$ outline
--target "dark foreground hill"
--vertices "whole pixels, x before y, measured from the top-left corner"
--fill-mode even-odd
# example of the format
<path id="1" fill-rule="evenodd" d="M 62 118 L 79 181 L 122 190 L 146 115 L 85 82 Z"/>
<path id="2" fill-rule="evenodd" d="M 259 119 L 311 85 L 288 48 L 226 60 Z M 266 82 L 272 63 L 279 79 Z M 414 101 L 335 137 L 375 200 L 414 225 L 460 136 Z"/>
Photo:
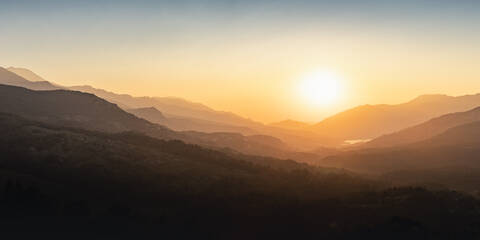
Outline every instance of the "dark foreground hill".
<path id="1" fill-rule="evenodd" d="M 450 239 L 477 239 L 480 225 L 480 203 L 473 198 L 456 192 L 446 191 L 433 192 L 418 188 L 406 188 L 379 190 L 377 184 L 344 172 L 315 168 L 290 161 L 223 153 L 176 141 L 164 141 L 134 133 L 103 133 L 48 125 L 5 114 L 0 114 L 0 186 L 1 236 L 18 239 L 34 238 L 49 239 L 270 239 Z"/>
<path id="2" fill-rule="evenodd" d="M 443 133 L 423 141 L 411 144 L 396 147 L 373 149 L 367 149 L 347 152 L 326 158 L 322 160 L 322 165 L 326 166 L 344 168 L 354 171 L 363 172 L 367 172 L 373 174 L 386 174 L 390 179 L 405 183 L 427 183 L 441 185 L 453 188 L 474 192 L 476 193 L 480 191 L 480 162 L 480 120 L 472 123 L 462 125 L 449 129 Z"/>

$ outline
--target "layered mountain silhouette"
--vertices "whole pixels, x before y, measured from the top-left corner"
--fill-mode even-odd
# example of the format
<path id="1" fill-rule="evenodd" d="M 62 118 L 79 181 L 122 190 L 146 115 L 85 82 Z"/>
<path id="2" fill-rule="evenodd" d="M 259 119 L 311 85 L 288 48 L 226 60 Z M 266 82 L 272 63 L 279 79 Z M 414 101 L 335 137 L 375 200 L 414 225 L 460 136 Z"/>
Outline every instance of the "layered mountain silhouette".
<path id="1" fill-rule="evenodd" d="M 141 117 L 145 119 L 151 118 L 149 119 L 154 119 L 156 120 L 151 122 L 162 123 L 166 123 L 167 119 L 159 110 L 153 107 L 146 107 L 144 108 L 131 109 L 127 110 L 127 111 L 133 114 Z"/>
<path id="2" fill-rule="evenodd" d="M 244 135 L 260 134 L 269 135 L 279 138 L 291 146 L 301 151 L 306 151 L 323 147 L 339 147 L 347 140 L 361 140 L 377 138 L 383 135 L 393 133 L 421 123 L 433 118 L 449 113 L 466 111 L 478 106 L 480 101 L 480 94 L 455 97 L 443 95 L 423 95 L 407 103 L 395 105 L 366 105 L 347 110 L 330 117 L 316 124 L 312 125 L 292 120 L 287 120 L 266 125 L 239 116 L 228 112 L 216 111 L 202 104 L 188 101 L 183 99 L 170 97 L 135 97 L 125 94 L 118 94 L 101 89 L 97 89 L 90 86 L 75 86 L 68 89 L 90 93 L 107 100 L 136 115 L 153 122 L 162 124 L 179 131 L 226 132 L 240 133 Z M 0 84 L 19 86 L 35 90 L 49 90 L 66 88 L 61 86 L 48 82 L 28 69 L 11 67 L 7 70 L 3 68 L 0 69 Z M 161 112 L 169 121 L 157 119 L 154 114 L 148 114 L 148 109 L 152 107 Z"/>
<path id="3" fill-rule="evenodd" d="M 30 154 L 32 158 L 44 158 L 43 152 L 48 149 L 48 152 L 59 157 L 71 154 L 81 154 L 68 160 L 74 165 L 76 157 L 81 158 L 82 152 L 89 154 L 88 148 L 93 148 L 99 159 L 104 159 L 97 164 L 115 159 L 119 156 L 133 155 L 148 161 L 139 162 L 126 158 L 122 160 L 126 164 L 135 167 L 149 168 L 155 171 L 172 171 L 167 174 L 184 174 L 182 170 L 199 171 L 194 174 L 207 174 L 211 172 L 233 176 L 235 171 L 241 171 L 245 167 L 256 167 L 247 163 L 253 163 L 259 166 L 268 166 L 275 169 L 294 170 L 307 170 L 319 173 L 332 172 L 328 170 L 311 167 L 305 164 L 266 157 L 250 156 L 237 153 L 217 151 L 195 145 L 187 144 L 177 140 L 167 141 L 145 135 L 138 132 L 115 132 L 95 131 L 49 123 L 43 120 L 39 121 L 8 113 L 0 113 L 0 128 L 3 133 L 1 139 L 3 151 L 26 156 Z M 168 163 L 169 169 L 163 169 L 159 165 L 154 167 L 155 163 Z M 25 142 L 8 150 L 6 146 L 20 141 Z M 82 164 L 96 164 L 94 159 L 84 159 Z M 187 165 L 194 165 L 204 169 L 191 168 Z M 108 169 L 114 165 L 105 164 Z M 232 163 L 231 168 L 224 167 Z M 25 151 L 16 151 L 19 149 L 25 149 Z M 265 139 L 257 139 L 261 142 Z M 33 151 L 27 151 L 29 147 Z M 142 171 L 151 172 L 144 169 Z M 122 170 L 130 170 L 127 168 Z"/>
<path id="4" fill-rule="evenodd" d="M 217 149 L 228 148 L 242 153 L 283 158 L 294 158 L 300 161 L 314 162 L 325 154 L 303 152 L 301 149 L 314 148 L 321 144 L 315 141 L 319 136 L 313 135 L 300 134 L 286 130 L 269 127 L 265 128 L 260 124 L 265 131 L 256 131 L 246 127 L 230 125 L 201 119 L 171 115 L 165 115 L 156 109 L 151 107 L 136 109 L 129 109 L 132 113 L 137 114 L 137 118 L 112 104 L 92 94 L 83 95 L 79 92 L 73 91 L 53 91 L 42 93 L 36 93 L 18 89 L 10 91 L 7 86 L 4 86 L 4 104 L 23 103 L 11 109 L 6 108 L 11 106 L 3 106 L 6 112 L 19 113 L 23 116 L 39 118 L 65 126 L 75 126 L 94 130 L 114 132 L 119 131 L 137 131 L 162 139 L 178 139 L 190 143 L 199 144 Z M 8 83 L 14 86 L 25 86 L 30 89 L 36 89 L 36 82 L 29 81 L 9 71 L 3 70 L 4 75 L 0 75 L 0 83 Z M 184 109 L 206 110 L 214 111 L 200 104 L 191 104 L 185 100 L 166 97 L 169 109 L 179 106 Z M 150 102 L 155 98 L 136 98 L 126 95 L 119 95 L 101 90 L 100 91 L 107 95 L 111 94 L 116 97 Z M 284 143 L 273 137 L 260 137 L 269 133 L 273 133 L 291 141 Z M 25 99 L 19 99 L 22 94 L 45 97 L 39 99 L 26 97 Z M 103 114 L 109 113 L 113 108 L 116 112 L 112 116 L 103 118 Z M 64 89 L 52 84 L 46 89 Z M 81 101 L 81 107 L 74 107 L 77 100 Z M 162 126 L 166 126 L 181 132 L 172 131 Z M 98 105 L 90 105 L 92 101 L 98 103 L 105 103 Z M 76 95 L 79 99 L 65 99 Z M 140 121 L 140 116 L 150 121 Z M 333 140 L 325 138 L 321 142 Z M 122 122 L 122 119 L 131 119 L 126 122 Z M 163 125 L 159 127 L 151 122 Z M 83 111 L 90 111 L 85 116 Z M 292 147 L 291 143 L 297 144 Z M 98 110 L 94 106 L 100 107 Z M 39 115 L 40 111 L 44 115 Z M 66 103 L 61 106 L 62 102 Z"/>
<path id="5" fill-rule="evenodd" d="M 318 149 L 341 146 L 345 140 L 368 139 L 391 133 L 393 134 L 372 141 L 361 147 L 383 147 L 423 140 L 449 128 L 440 126 L 437 131 L 424 126 L 417 127 L 426 136 L 414 135 L 415 129 L 404 132 L 393 133 L 406 128 L 410 127 L 446 113 L 464 111 L 477 106 L 480 95 L 469 95 L 458 97 L 451 97 L 444 95 L 423 95 L 405 104 L 391 105 L 367 105 L 354 108 L 332 116 L 315 125 L 309 125 L 305 123 L 292 120 L 288 120 L 267 125 L 244 118 L 231 113 L 216 111 L 202 104 L 191 102 L 177 98 L 134 97 L 124 94 L 118 94 L 87 86 L 76 86 L 67 89 L 77 90 L 94 94 L 116 104 L 125 110 L 151 122 L 166 126 L 171 129 L 179 131 L 195 131 L 208 133 L 225 132 L 238 133 L 244 135 L 268 135 L 278 138 L 298 151 L 313 151 L 318 153 Z M 43 90 L 58 89 L 63 87 L 43 81 L 44 79 L 29 70 L 20 68 L 8 68 L 12 71 L 1 68 L 0 83 L 25 87 L 30 89 Z M 33 82 L 12 73 L 17 73 L 30 79 L 43 82 Z"/>
<path id="6" fill-rule="evenodd" d="M 329 137 L 306 130 L 295 130 L 269 126 L 239 116 L 228 112 L 218 111 L 212 109 L 202 104 L 194 103 L 178 98 L 138 97 L 134 97 L 124 94 L 118 94 L 100 89 L 96 89 L 89 86 L 76 86 L 69 89 L 91 93 L 117 104 L 126 110 L 138 108 L 154 107 L 162 113 L 165 117 L 170 118 L 169 126 L 176 130 L 188 130 L 210 132 L 234 132 L 246 135 L 255 134 L 269 135 L 280 139 L 300 151 L 310 150 L 323 146 L 335 146 L 339 145 L 343 142 L 335 137 Z M 146 118 L 151 121 L 158 122 L 155 118 Z M 149 115 L 142 116 L 149 117 Z"/>
<path id="7" fill-rule="evenodd" d="M 277 143 L 275 148 L 282 149 L 289 149 L 289 154 L 282 151 L 273 156 L 284 158 L 292 158 L 301 161 L 313 162 L 331 153 L 334 150 L 316 146 L 328 143 L 327 145 L 336 145 L 335 139 L 321 138 L 321 144 L 316 142 L 320 137 L 306 131 L 304 132 L 292 131 L 275 127 L 261 127 L 256 131 L 247 127 L 236 126 L 200 119 L 196 119 L 177 116 L 166 116 L 156 108 L 152 107 L 145 107 L 147 108 L 127 109 L 126 111 L 154 123 L 157 123 L 175 130 L 182 131 L 187 131 L 191 134 L 195 134 L 190 130 L 194 128 L 196 132 L 214 133 L 218 136 L 227 136 L 231 133 L 239 133 L 246 134 L 250 140 L 257 139 L 264 139 L 271 143 Z M 278 136 L 285 143 L 281 143 L 276 137 L 266 137 L 269 136 Z M 301 151 L 306 149 L 315 151 Z M 216 141 L 222 141 L 221 138 Z M 199 136 L 199 134 L 194 135 Z"/>
<path id="8" fill-rule="evenodd" d="M 16 74 L 22 77 L 27 80 L 34 82 L 47 82 L 47 80 L 46 80 L 40 76 L 28 69 L 24 68 L 12 67 L 8 67 L 7 70 Z"/>
<path id="9" fill-rule="evenodd" d="M 64 87 L 48 82 L 30 70 L 23 68 L 10 67 L 7 69 L 1 67 L 0 76 L 0 84 L 10 85 L 23 87 L 35 90 L 44 90 L 67 89 L 95 94 L 97 96 L 116 104 L 125 109 L 144 108 L 154 107 L 162 112 L 166 115 L 179 119 L 188 120 L 192 123 L 200 122 L 200 125 L 210 122 L 213 126 L 215 122 L 222 123 L 222 129 L 231 124 L 237 124 L 241 126 L 258 125 L 262 124 L 243 118 L 234 114 L 226 112 L 216 111 L 202 104 L 188 101 L 180 98 L 168 97 L 135 97 L 125 94 L 117 94 L 100 89 L 97 89 L 90 86 L 82 86 Z M 179 130 L 198 130 L 194 126 L 189 129 L 187 126 L 179 123 Z M 247 133 L 251 133 L 253 131 L 245 128 Z M 212 128 L 211 132 L 218 131 Z"/>
<path id="10" fill-rule="evenodd" d="M 163 131 L 157 135 L 167 137 L 174 134 L 174 132 L 163 127 L 152 124 L 131 114 L 126 113 L 115 105 L 108 102 L 91 94 L 66 90 L 36 91 L 14 86 L 0 85 L 0 112 L 9 113 L 40 121 L 68 126 L 75 126 L 87 129 L 109 132 L 136 131 L 143 132 L 156 132 L 155 128 Z"/>
<path id="11" fill-rule="evenodd" d="M 101 89 L 97 89 L 90 86 L 83 86 L 65 87 L 47 82 L 35 82 L 22 80 L 21 83 L 4 82 L 0 77 L 0 84 L 4 84 L 24 87 L 35 90 L 67 89 L 84 92 L 91 93 L 108 101 L 116 104 L 123 109 L 138 115 L 152 122 L 159 123 L 166 125 L 174 130 L 183 131 L 196 131 L 212 133 L 217 132 L 228 132 L 239 133 L 245 135 L 255 135 L 260 134 L 273 136 L 282 140 L 299 151 L 306 151 L 324 146 L 335 146 L 340 145 L 342 141 L 334 137 L 327 137 L 307 130 L 297 129 L 288 129 L 280 127 L 269 126 L 252 120 L 241 117 L 232 113 L 214 110 L 202 104 L 188 101 L 180 98 L 168 97 L 135 97 L 125 94 L 118 94 Z M 166 122 L 159 122 L 154 115 L 146 114 L 144 110 L 153 107 L 161 112 L 170 121 Z M 10 68 L 14 71 L 33 80 L 38 80 L 37 75 L 29 70 L 20 68 Z M 141 109 L 137 111 L 134 109 Z"/>
<path id="12" fill-rule="evenodd" d="M 180 98 L 168 97 L 135 97 L 125 94 L 118 94 L 101 89 L 97 89 L 90 86 L 72 86 L 70 89 L 94 94 L 111 102 L 131 108 L 137 108 L 154 107 L 167 116 L 184 117 L 207 120 L 227 124 L 246 126 L 262 125 L 260 123 L 244 118 L 228 112 L 216 111 L 202 104 L 188 101 Z"/>
<path id="13" fill-rule="evenodd" d="M 324 161 L 340 167 L 372 172 L 382 172 L 396 170 L 403 170 L 413 168 L 420 168 L 441 167 L 459 165 L 466 165 L 480 169 L 480 164 L 477 160 L 480 155 L 480 120 L 475 122 L 466 124 L 451 128 L 443 133 L 423 141 L 396 147 L 365 149 L 345 152 L 336 156 L 328 157 Z"/>
<path id="14" fill-rule="evenodd" d="M 7 69 L 0 67 L 0 84 L 3 84 L 23 87 L 28 88 L 34 90 L 52 90 L 62 88 L 47 81 L 45 81 L 38 76 L 32 72 L 25 69 L 15 68 L 11 68 Z M 42 81 L 30 81 L 21 76 L 14 73 L 17 72 L 20 74 L 31 77 L 33 79 L 38 80 Z"/>
<path id="15" fill-rule="evenodd" d="M 160 124 L 168 127 L 174 130 L 181 131 L 190 131 L 192 130 L 209 133 L 218 132 L 225 132 L 240 133 L 248 135 L 260 134 L 258 132 L 246 127 L 235 126 L 206 120 L 186 117 L 177 116 L 169 115 L 167 118 L 164 114 L 154 107 L 144 107 L 146 108 L 126 109 L 126 111 L 152 122 Z"/>
<path id="16" fill-rule="evenodd" d="M 480 180 L 480 163 L 478 160 L 480 157 L 480 121 L 476 121 L 448 129 L 444 132 L 430 138 L 422 141 L 396 147 L 376 148 L 358 150 L 341 153 L 334 156 L 330 156 L 323 159 L 321 165 L 348 169 L 352 171 L 374 174 L 386 174 L 403 180 L 408 183 L 423 183 L 428 182 L 445 185 L 457 189 L 472 191 L 480 191 L 478 184 Z"/>
<path id="17" fill-rule="evenodd" d="M 284 158 L 290 158 L 290 148 L 280 140 L 273 137 L 257 135 L 246 136 L 236 133 L 206 133 L 191 131 L 178 132 L 148 121 L 126 112 L 117 106 L 92 94 L 67 90 L 35 91 L 19 87 L 4 85 L 0 85 L 0 112 L 9 113 L 44 122 L 62 126 L 77 127 L 98 131 L 109 132 L 116 132 L 133 131 L 145 134 L 160 139 L 178 139 L 186 142 L 217 149 L 227 148 L 244 153 L 265 156 L 272 156 Z"/>
<path id="18" fill-rule="evenodd" d="M 364 148 L 387 147 L 422 141 L 440 134 L 451 128 L 476 121 L 480 121 L 480 107 L 464 112 L 453 113 L 441 116 L 430 120 L 424 123 L 390 134 L 379 137 L 363 145 Z"/>
<path id="19" fill-rule="evenodd" d="M 218 112 L 203 105 L 174 98 L 138 98 L 85 87 L 83 92 L 57 86 L 47 82 L 25 69 L 0 70 L 0 89 L 0 212 L 2 235 L 42 232 L 65 233 L 60 239 L 68 238 L 75 231 L 81 239 L 92 239 L 86 233 L 113 230 L 116 239 L 141 238 L 153 233 L 168 238 L 210 238 L 321 239 L 390 239 L 393 232 L 398 239 L 448 239 L 452 236 L 462 239 L 476 239 L 480 225 L 480 201 L 470 195 L 444 189 L 462 190 L 474 195 L 480 192 L 480 108 L 447 114 L 427 121 L 421 119 L 474 105 L 478 95 L 455 97 L 436 95 L 422 96 L 406 104 L 392 105 L 362 106 L 334 116 L 314 126 L 290 120 L 266 125 L 228 113 Z M 337 146 L 345 140 L 375 136 L 383 132 L 382 127 L 389 131 L 417 121 L 421 124 L 373 140 L 356 150 L 320 147 L 327 144 Z M 297 146 L 313 149 L 309 152 L 299 152 Z M 340 133 L 340 138 L 327 136 Z"/>
<path id="20" fill-rule="evenodd" d="M 372 139 L 382 135 L 392 133 L 421 123 L 436 117 L 449 113 L 466 111 L 474 108 L 480 106 L 480 94 L 469 95 L 454 97 L 443 95 L 424 95 L 406 103 L 395 105 L 367 105 L 361 106 L 339 113 L 324 120 L 312 126 L 309 129 L 328 136 L 335 136 L 344 140 L 367 139 Z"/>

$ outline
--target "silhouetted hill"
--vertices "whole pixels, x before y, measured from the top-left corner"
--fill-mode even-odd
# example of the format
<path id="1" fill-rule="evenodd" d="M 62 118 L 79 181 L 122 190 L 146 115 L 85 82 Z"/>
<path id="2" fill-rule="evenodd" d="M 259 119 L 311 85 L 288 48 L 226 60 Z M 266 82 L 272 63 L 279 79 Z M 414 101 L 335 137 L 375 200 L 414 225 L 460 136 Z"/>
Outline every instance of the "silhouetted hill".
<path id="1" fill-rule="evenodd" d="M 135 115 L 148 120 L 152 122 L 159 123 L 165 122 L 168 120 L 167 119 L 160 111 L 153 107 L 147 107 L 143 108 L 131 109 L 125 110 Z M 151 120 L 149 119 L 153 119 L 153 121 Z"/>
<path id="2" fill-rule="evenodd" d="M 310 126 L 310 124 L 303 122 L 292 120 L 288 119 L 290 120 L 286 120 L 278 122 L 270 123 L 269 126 L 277 127 L 286 129 L 299 130 L 304 129 Z"/>
<path id="3" fill-rule="evenodd" d="M 163 134 L 167 138 L 175 133 L 163 127 L 152 124 L 131 114 L 125 112 L 115 105 L 108 102 L 91 94 L 73 91 L 62 90 L 42 91 L 35 91 L 14 86 L 0 85 L 0 111 L 2 112 L 14 114 L 37 120 L 61 125 L 79 127 L 87 129 L 110 132 L 132 131 L 147 132 L 152 131 L 154 132 L 159 131 L 163 133 L 156 133 L 159 137 Z"/>
<path id="4" fill-rule="evenodd" d="M 6 113 L 0 113 L 0 128 L 4 134 L 2 136 L 2 151 L 29 155 L 38 153 L 40 157 L 44 157 L 41 152 L 66 156 L 68 152 L 74 154 L 83 152 L 88 153 L 94 149 L 99 158 L 116 158 L 115 155 L 129 154 L 138 155 L 136 160 L 126 158 L 121 161 L 133 161 L 129 164 L 144 164 L 138 160 L 146 158 L 142 155 L 151 155 L 151 161 L 171 161 L 171 164 L 186 164 L 177 161 L 176 158 L 181 158 L 188 161 L 193 165 L 200 164 L 206 164 L 204 169 L 198 172 L 203 174 L 210 171 L 214 172 L 215 164 L 221 165 L 238 162 L 239 166 L 248 162 L 279 169 L 293 170 L 304 169 L 316 172 L 326 172 L 324 170 L 296 162 L 264 157 L 245 155 L 233 152 L 223 152 L 188 144 L 177 140 L 163 140 L 147 136 L 137 132 L 130 131 L 113 133 L 93 131 L 84 129 L 42 122 Z M 14 148 L 22 149 L 31 148 L 32 151 L 18 151 Z M 259 136 L 255 136 L 256 141 L 267 141 Z M 226 170 L 236 171 L 235 167 Z M 85 159 L 85 163 L 94 159 Z M 23 144 L 14 145 L 24 140 Z M 206 160 L 200 160 L 204 156 Z M 108 157 L 109 153 L 114 155 Z M 13 148 L 5 147 L 9 145 Z M 72 160 L 76 158 L 72 155 Z M 165 168 L 160 170 L 167 171 Z M 253 165 L 245 164 L 253 167 Z M 191 169 L 196 171 L 199 169 Z"/>
<path id="5" fill-rule="evenodd" d="M 273 152 L 274 150 L 280 151 L 279 154 L 284 153 L 290 150 L 288 146 L 280 140 L 271 136 L 261 135 L 244 136 L 240 134 L 236 133 L 220 133 L 222 132 L 207 134 L 199 132 L 190 131 L 186 132 L 188 136 L 192 136 L 196 139 L 202 139 L 200 140 L 210 146 L 221 146 L 222 143 L 231 142 L 232 145 L 237 147 L 231 149 L 245 149 L 244 153 L 245 152 L 252 154 L 259 155 L 266 155 L 261 152 L 266 152 L 273 151 L 270 156 L 274 156 L 283 157 L 280 155 L 275 155 Z M 263 148 L 259 148 L 260 145 Z M 248 152 L 247 149 L 251 149 Z"/>
<path id="6" fill-rule="evenodd" d="M 443 95 L 424 95 L 404 104 L 392 105 L 366 105 L 357 107 L 337 114 L 324 120 L 309 129 L 328 136 L 335 136 L 345 140 L 364 139 L 370 139 L 378 137 L 382 135 L 394 132 L 419 124 L 435 117 L 450 113 L 466 111 L 474 108 L 480 105 L 480 94 L 475 95 L 469 95 L 454 97 Z"/>
<path id="7" fill-rule="evenodd" d="M 88 86 L 80 86 L 68 88 L 72 90 L 77 90 L 94 94 L 110 101 L 140 117 L 144 118 L 152 122 L 167 125 L 174 130 L 183 131 L 190 130 L 208 132 L 238 132 L 244 134 L 258 134 L 258 132 L 245 127 L 230 125 L 224 123 L 211 121 L 198 118 L 186 117 L 179 116 L 174 114 L 182 114 L 188 113 L 190 114 L 205 115 L 211 117 L 215 115 L 226 117 L 230 120 L 237 119 L 233 121 L 241 121 L 240 117 L 236 117 L 232 114 L 215 111 L 204 105 L 187 101 L 179 98 L 150 98 L 146 97 L 136 98 L 126 95 L 116 94 L 99 89 L 95 89 Z M 3 83 L 7 85 L 19 86 L 34 90 L 49 90 L 62 89 L 62 87 L 50 83 L 28 69 L 11 67 L 7 69 L 13 73 L 17 73 L 18 75 L 9 74 L 8 71 L 4 71 L 4 76 L 0 76 L 0 84 Z M 173 114 L 169 114 L 169 119 L 168 123 L 159 119 L 152 111 L 154 104 L 159 106 Z M 136 106 L 147 106 L 137 109 L 130 109 L 130 104 Z"/>
<path id="8" fill-rule="evenodd" d="M 160 111 L 163 115 L 169 119 L 168 123 L 161 122 L 153 116 L 146 114 L 139 116 L 152 122 L 162 124 L 179 131 L 197 131 L 210 133 L 217 132 L 229 132 L 240 133 L 244 135 L 256 135 L 261 134 L 273 136 L 282 140 L 299 151 L 308 151 L 323 146 L 337 146 L 342 144 L 342 140 L 331 136 L 326 136 L 309 131 L 305 131 L 301 129 L 288 129 L 270 126 L 241 117 L 232 113 L 214 110 L 202 104 L 188 101 L 180 98 L 170 97 L 135 97 L 125 94 L 118 94 L 101 89 L 97 89 L 90 86 L 76 86 L 67 88 L 47 82 L 32 82 L 24 79 L 19 83 L 6 82 L 4 84 L 24 87 L 35 90 L 40 90 L 67 89 L 91 93 L 117 105 L 125 110 L 154 107 Z M 32 77 L 37 75 L 28 69 L 13 68 L 12 71 L 16 71 L 34 80 L 39 78 Z M 141 111 L 133 112 L 132 113 L 140 115 Z M 2 80 L 0 75 L 0 84 L 2 84 Z"/>
<path id="9" fill-rule="evenodd" d="M 390 134 L 385 135 L 375 139 L 363 145 L 362 147 L 372 148 L 377 147 L 386 147 L 399 145 L 422 141 L 440 134 L 451 128 L 461 125 L 477 121 L 480 121 L 480 107 L 468 111 L 448 114 L 430 120 L 424 123 Z"/>
<path id="10" fill-rule="evenodd" d="M 202 119 L 227 124 L 246 126 L 261 124 L 247 119 L 243 118 L 231 113 L 226 112 L 216 111 L 202 104 L 188 101 L 180 98 L 166 97 L 135 97 L 125 94 L 118 94 L 101 89 L 97 89 L 90 86 L 72 86 L 70 89 L 94 94 L 111 102 L 116 103 L 120 103 L 131 108 L 137 108 L 154 107 L 167 116 L 170 115 L 194 118 Z"/>
<path id="11" fill-rule="evenodd" d="M 125 109 L 154 107 L 160 111 L 166 117 L 170 119 L 169 124 L 173 129 L 180 130 L 208 132 L 234 132 L 246 135 L 255 134 L 269 135 L 280 139 L 289 145 L 294 147 L 300 151 L 305 151 L 317 148 L 321 146 L 338 146 L 343 142 L 334 136 L 326 136 L 309 131 L 286 129 L 264 125 L 264 124 L 250 120 L 228 112 L 218 111 L 212 109 L 202 104 L 194 103 L 178 98 L 140 97 L 135 97 L 125 94 L 118 94 L 89 86 L 76 86 L 69 89 L 92 93 L 113 103 L 117 104 Z M 150 121 L 157 122 L 155 119 L 151 118 Z"/>
<path id="12" fill-rule="evenodd" d="M 148 107 L 144 108 L 130 109 L 125 110 L 137 116 L 145 119 L 151 122 L 160 124 L 168 127 L 174 130 L 179 131 L 198 131 L 208 133 L 220 132 L 224 132 L 241 133 L 245 135 L 249 135 L 258 134 L 258 132 L 253 130 L 246 127 L 235 126 L 206 120 L 182 117 L 171 115 L 167 117 L 154 107 Z"/>
<path id="13" fill-rule="evenodd" d="M 25 84 L 30 82 L 28 81 L 14 73 L 7 70 L 8 69 L 2 68 L 0 66 L 0 69 L 1 83 L 4 84 L 12 85 Z"/>
<path id="14" fill-rule="evenodd" d="M 117 239 L 149 239 L 153 236 L 180 239 L 231 239 L 239 237 L 249 239 L 355 239 L 448 239 L 452 236 L 463 239 L 477 239 L 480 225 L 480 202 L 472 197 L 453 191 L 432 191 L 411 187 L 380 190 L 377 183 L 340 171 L 335 172 L 289 161 L 224 153 L 186 144 L 179 141 L 165 141 L 130 132 L 113 134 L 56 126 L 28 120 L 8 114 L 0 114 L 0 167 L 0 217 L 2 237 L 28 239 L 41 236 L 50 239 L 103 239 L 111 237 Z"/>
<path id="15" fill-rule="evenodd" d="M 272 137 L 261 137 L 255 136 L 247 137 L 237 133 L 204 133 L 191 131 L 185 132 L 177 132 L 160 125 L 154 124 L 127 112 L 115 105 L 92 94 L 74 91 L 63 90 L 43 91 L 35 91 L 13 86 L 0 85 L 0 112 L 15 114 L 31 119 L 63 126 L 78 127 L 97 131 L 112 132 L 134 131 L 161 139 L 176 139 L 191 143 L 218 149 L 229 148 L 247 154 L 288 158 L 289 148 L 279 140 Z"/>
<path id="16" fill-rule="evenodd" d="M 7 70 L 16 74 L 22 77 L 27 80 L 34 82 L 46 82 L 48 81 L 44 79 L 35 73 L 30 70 L 26 69 L 26 68 L 8 67 Z"/>
<path id="17" fill-rule="evenodd" d="M 480 164 L 477 160 L 480 153 L 480 121 L 470 123 L 451 128 L 445 132 L 431 138 L 423 141 L 397 147 L 365 149 L 346 152 L 324 159 L 324 163 L 330 163 L 337 167 L 342 167 L 354 170 L 358 170 L 372 172 L 381 172 L 414 168 L 435 168 L 458 165 L 467 165 L 473 167 L 480 168 Z"/>
<path id="18" fill-rule="evenodd" d="M 445 132 L 426 140 L 410 144 L 397 147 L 358 150 L 342 153 L 332 156 L 326 158 L 321 161 L 323 166 L 343 168 L 353 171 L 375 174 L 395 173 L 400 180 L 399 174 L 407 174 L 411 177 L 409 183 L 417 179 L 417 183 L 425 183 L 426 176 L 429 176 L 428 182 L 448 186 L 453 188 L 471 191 L 480 191 L 478 183 L 480 180 L 480 163 L 478 160 L 480 156 L 480 121 L 470 123 L 451 128 Z M 445 178 L 445 172 L 451 174 L 452 178 Z M 459 174 L 466 171 L 476 174 Z M 434 176 L 438 176 L 437 180 Z"/>
<path id="19" fill-rule="evenodd" d="M 29 81 L 22 77 L 4 68 L 0 67 L 0 84 L 10 85 L 23 87 L 35 90 L 48 90 L 59 89 L 60 87 L 54 85 L 46 81 L 34 82 Z"/>
<path id="20" fill-rule="evenodd" d="M 422 142 L 418 143 L 421 146 L 429 147 L 456 146 L 460 146 L 466 148 L 480 148 L 480 120 L 476 121 L 454 127 L 449 129 L 443 133 L 440 134 Z"/>

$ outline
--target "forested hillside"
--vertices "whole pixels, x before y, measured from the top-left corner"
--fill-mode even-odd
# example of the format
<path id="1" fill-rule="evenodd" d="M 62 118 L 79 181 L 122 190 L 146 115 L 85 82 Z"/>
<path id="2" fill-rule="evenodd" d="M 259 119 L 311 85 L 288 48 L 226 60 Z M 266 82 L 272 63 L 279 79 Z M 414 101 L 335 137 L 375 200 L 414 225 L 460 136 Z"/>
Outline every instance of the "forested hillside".
<path id="1" fill-rule="evenodd" d="M 153 234 L 167 238 L 190 237 L 212 239 L 218 238 L 283 239 L 298 238 L 302 239 L 368 237 L 375 239 L 394 238 L 422 239 L 426 236 L 437 239 L 446 239 L 450 236 L 475 237 L 480 217 L 479 212 L 480 202 L 468 196 L 451 191 L 433 192 L 418 188 L 406 188 L 382 190 L 385 186 L 344 171 L 316 168 L 290 161 L 223 153 L 176 141 L 163 141 L 131 132 L 111 134 L 48 125 L 1 113 L 0 120 L 1 183 L 0 208 L 4 214 L 2 218 L 2 232 L 7 236 L 34 236 L 40 232 L 56 237 L 67 237 L 71 231 L 77 233 L 74 237 L 113 236 L 118 239 L 129 239 Z M 399 235 L 391 236 L 391 231 L 400 231 Z"/>

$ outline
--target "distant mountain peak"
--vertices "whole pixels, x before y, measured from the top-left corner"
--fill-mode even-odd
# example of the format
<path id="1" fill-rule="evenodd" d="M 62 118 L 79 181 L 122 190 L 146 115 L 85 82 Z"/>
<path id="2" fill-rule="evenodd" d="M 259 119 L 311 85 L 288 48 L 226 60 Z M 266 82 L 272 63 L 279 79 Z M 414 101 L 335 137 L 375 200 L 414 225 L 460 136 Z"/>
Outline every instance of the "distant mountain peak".
<path id="1" fill-rule="evenodd" d="M 443 94 L 428 94 L 421 95 L 410 101 L 401 104 L 361 105 L 336 114 L 323 120 L 309 128 L 317 133 L 329 136 L 335 136 L 344 140 L 365 139 L 372 139 L 377 138 L 383 135 L 393 133 L 443 115 L 448 113 L 468 111 L 480 105 L 480 94 L 457 96 L 454 97 Z"/>
<path id="2" fill-rule="evenodd" d="M 26 79 L 27 80 L 34 82 L 47 82 L 46 80 L 32 71 L 28 69 L 24 68 L 14 67 L 8 67 L 7 70 L 16 74 Z"/>
<path id="3" fill-rule="evenodd" d="M 153 122 L 158 123 L 165 124 L 166 118 L 163 113 L 156 108 L 154 107 L 144 107 L 142 108 L 138 108 L 130 109 L 126 110 L 126 111 L 135 115 Z"/>
<path id="4" fill-rule="evenodd" d="M 438 135 L 448 130 L 464 124 L 480 121 L 480 107 L 476 107 L 468 111 L 451 113 L 449 113 L 432 119 L 423 123 L 404 129 L 400 131 L 384 135 L 374 139 L 366 144 L 364 147 L 370 148 L 375 147 L 389 147 L 403 145 L 421 141 Z"/>
<path id="5" fill-rule="evenodd" d="M 160 112 L 157 108 L 153 107 L 147 107 L 143 108 L 138 108 L 138 110 L 143 110 L 147 111 Z"/>
<path id="6" fill-rule="evenodd" d="M 425 94 L 417 97 L 410 101 L 410 103 L 421 103 L 439 101 L 449 99 L 454 97 L 450 96 L 449 96 L 445 94 Z"/>
<path id="7" fill-rule="evenodd" d="M 63 87 L 59 85 L 54 84 L 45 80 L 37 75 L 31 71 L 27 69 L 21 68 L 13 68 L 15 67 L 4 68 L 0 67 L 0 84 L 22 87 L 34 90 L 51 90 L 62 89 Z"/>

